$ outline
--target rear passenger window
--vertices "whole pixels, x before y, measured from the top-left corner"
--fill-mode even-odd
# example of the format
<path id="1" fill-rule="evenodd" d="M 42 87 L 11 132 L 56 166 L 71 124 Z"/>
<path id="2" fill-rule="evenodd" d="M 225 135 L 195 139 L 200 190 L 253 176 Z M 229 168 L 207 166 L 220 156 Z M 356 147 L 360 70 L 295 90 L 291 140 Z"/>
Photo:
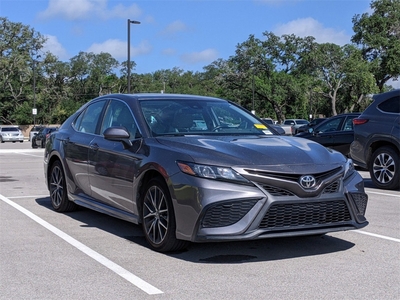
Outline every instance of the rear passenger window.
<path id="1" fill-rule="evenodd" d="M 105 103 L 106 102 L 104 99 L 103 101 L 99 101 L 92 104 L 86 108 L 86 110 L 81 113 L 75 121 L 74 124 L 74 128 L 78 131 L 86 133 L 90 133 L 94 134 L 96 131 L 96 127 L 98 123 L 102 111 Z"/>
<path id="2" fill-rule="evenodd" d="M 391 113 L 400 113 L 400 96 L 396 96 L 385 101 L 378 105 L 378 107 L 381 111 Z"/>

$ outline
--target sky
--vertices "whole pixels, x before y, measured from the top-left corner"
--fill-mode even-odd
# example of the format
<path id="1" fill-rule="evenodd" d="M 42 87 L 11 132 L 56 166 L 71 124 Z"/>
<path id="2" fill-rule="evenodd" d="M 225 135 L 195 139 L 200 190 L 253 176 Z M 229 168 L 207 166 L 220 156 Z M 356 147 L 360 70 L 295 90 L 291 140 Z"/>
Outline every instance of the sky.
<path id="1" fill-rule="evenodd" d="M 47 41 L 43 50 L 49 51 L 63 61 L 67 61 L 81 52 L 109 53 L 120 62 L 127 60 L 128 27 L 128 19 L 141 22 L 130 26 L 130 60 L 136 63 L 135 73 L 143 74 L 176 67 L 185 71 L 202 72 L 204 67 L 219 59 L 227 59 L 235 54 L 236 46 L 246 41 L 250 35 L 263 39 L 263 32 L 269 31 L 279 36 L 286 34 L 294 34 L 301 37 L 313 35 L 318 43 L 330 42 L 340 45 L 348 44 L 353 34 L 352 19 L 356 14 L 370 13 L 370 0 L 144 0 L 138 1 L 130 0 L 0 0 L 0 16 L 5 17 L 12 22 L 19 22 L 29 26 L 46 37 Z M 396 82 L 400 88 L 400 80 Z"/>

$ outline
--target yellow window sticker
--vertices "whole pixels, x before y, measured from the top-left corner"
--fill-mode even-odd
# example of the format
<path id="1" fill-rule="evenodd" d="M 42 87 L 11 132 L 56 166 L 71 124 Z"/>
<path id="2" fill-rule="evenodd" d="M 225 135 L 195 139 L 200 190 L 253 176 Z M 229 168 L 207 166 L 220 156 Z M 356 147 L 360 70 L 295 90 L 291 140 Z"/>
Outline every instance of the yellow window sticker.
<path id="1" fill-rule="evenodd" d="M 267 127 L 263 124 L 254 124 L 254 128 L 255 127 L 258 129 L 267 129 Z"/>

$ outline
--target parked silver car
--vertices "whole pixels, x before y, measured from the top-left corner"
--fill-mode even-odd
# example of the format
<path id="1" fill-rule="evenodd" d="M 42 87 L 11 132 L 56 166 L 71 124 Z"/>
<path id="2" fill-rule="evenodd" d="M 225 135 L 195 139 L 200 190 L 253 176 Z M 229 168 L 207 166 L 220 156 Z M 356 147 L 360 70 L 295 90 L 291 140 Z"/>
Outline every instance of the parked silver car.
<path id="1" fill-rule="evenodd" d="M 258 118 L 234 103 L 223 99 L 198 96 L 163 94 L 113 94 L 99 97 L 87 103 L 63 123 L 59 129 L 51 134 L 46 142 L 44 158 L 45 181 L 48 187 L 52 206 L 58 212 L 72 211 L 80 205 L 141 225 L 146 239 L 151 248 L 160 251 L 171 251 L 184 248 L 191 242 L 246 240 L 276 237 L 324 234 L 330 232 L 362 228 L 368 224 L 365 215 L 368 197 L 364 190 L 363 179 L 354 168 L 351 160 L 339 153 L 307 139 L 278 135 Z"/>
<path id="2" fill-rule="evenodd" d="M 21 144 L 24 140 L 24 137 L 21 130 L 17 127 L 0 127 L 0 141 L 1 143 L 8 142 L 21 142 Z"/>

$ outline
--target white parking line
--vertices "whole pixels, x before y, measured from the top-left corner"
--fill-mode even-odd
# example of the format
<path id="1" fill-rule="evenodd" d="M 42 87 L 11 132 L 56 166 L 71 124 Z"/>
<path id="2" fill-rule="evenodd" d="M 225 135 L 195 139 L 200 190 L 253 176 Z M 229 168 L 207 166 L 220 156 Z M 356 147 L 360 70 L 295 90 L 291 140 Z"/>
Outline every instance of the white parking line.
<path id="1" fill-rule="evenodd" d="M 384 193 L 372 191 L 368 189 L 367 188 L 367 193 L 375 194 L 380 195 L 389 196 L 396 197 L 400 198 L 400 194 L 397 195 L 395 194 Z"/>
<path id="2" fill-rule="evenodd" d="M 4 196 L 0 195 L 0 199 L 18 210 L 36 222 L 52 232 L 76 248 L 95 260 L 125 279 L 148 294 L 150 295 L 157 294 L 162 294 L 163 292 L 120 266 L 83 244 L 47 222 L 42 219 Z"/>
<path id="3" fill-rule="evenodd" d="M 26 153 L 33 152 L 40 153 L 44 152 L 44 149 L 0 149 L 0 154 L 13 153 Z"/>
<path id="4" fill-rule="evenodd" d="M 371 236 L 379 238 L 388 240 L 400 243 L 400 239 L 389 237 L 377 234 L 367 232 L 359 230 L 354 230 L 353 232 L 361 233 L 362 234 Z"/>

